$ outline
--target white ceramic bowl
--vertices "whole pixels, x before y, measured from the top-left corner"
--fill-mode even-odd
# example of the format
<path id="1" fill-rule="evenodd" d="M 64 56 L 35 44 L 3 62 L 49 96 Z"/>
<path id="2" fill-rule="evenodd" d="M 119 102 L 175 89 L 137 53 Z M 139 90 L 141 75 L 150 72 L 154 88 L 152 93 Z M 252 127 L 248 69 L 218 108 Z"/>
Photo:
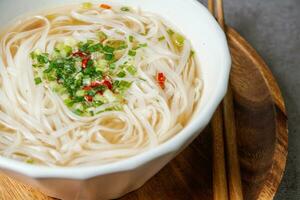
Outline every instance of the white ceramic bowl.
<path id="1" fill-rule="evenodd" d="M 134 157 L 119 162 L 101 166 L 60 168 L 54 168 L 31 165 L 0 157 L 0 168 L 6 173 L 14 178 L 38 188 L 50 196 L 62 199 L 69 200 L 113 199 L 121 196 L 140 187 L 194 140 L 205 127 L 211 119 L 213 113 L 225 94 L 227 86 L 231 61 L 226 39 L 223 32 L 215 20 L 210 14 L 207 9 L 195 0 L 111 0 L 107 3 L 115 3 L 140 7 L 144 10 L 153 12 L 162 16 L 174 24 L 191 40 L 201 64 L 202 77 L 204 81 L 204 89 L 199 108 L 192 120 L 180 133 L 163 145 Z M 63 4 L 77 2 L 73 0 L 28 0 L 24 1 L 16 0 L 0 0 L 0 24 L 3 25 L 7 24 L 13 19 L 28 12 L 55 7 Z"/>

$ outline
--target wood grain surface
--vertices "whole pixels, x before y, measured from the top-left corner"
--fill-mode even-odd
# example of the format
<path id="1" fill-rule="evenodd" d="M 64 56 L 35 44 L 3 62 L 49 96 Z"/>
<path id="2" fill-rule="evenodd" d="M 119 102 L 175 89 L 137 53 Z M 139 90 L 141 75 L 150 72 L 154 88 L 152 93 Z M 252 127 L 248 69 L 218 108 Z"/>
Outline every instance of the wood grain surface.
<path id="1" fill-rule="evenodd" d="M 233 66 L 231 74 L 231 81 L 236 119 L 238 150 L 242 179 L 244 199 L 249 200 L 271 200 L 275 195 L 283 174 L 287 157 L 288 137 L 286 112 L 284 102 L 280 91 L 274 78 L 265 63 L 250 45 L 236 32 L 232 29 L 228 28 L 227 33 L 233 60 Z M 211 129 L 209 126 L 193 143 L 140 189 L 125 196 L 120 200 L 166 200 L 170 199 L 175 200 L 212 200 L 212 154 Z M 32 188 L 24 185 L 9 178 L 5 174 L 0 174 L 0 200 L 52 200 L 52 198 L 46 196 Z"/>

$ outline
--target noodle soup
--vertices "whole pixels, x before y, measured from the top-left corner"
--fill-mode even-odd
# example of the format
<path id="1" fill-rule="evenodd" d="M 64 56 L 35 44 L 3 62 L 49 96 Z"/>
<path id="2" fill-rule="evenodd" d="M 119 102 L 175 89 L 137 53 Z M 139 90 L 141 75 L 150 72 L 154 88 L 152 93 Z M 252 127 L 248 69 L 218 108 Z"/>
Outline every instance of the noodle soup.
<path id="1" fill-rule="evenodd" d="M 124 6 L 84 3 L 84 4 L 65 7 L 29 17 L 12 27 L 1 35 L 0 50 L 0 152 L 2 156 L 38 165 L 59 166 L 78 166 L 106 164 L 128 158 L 160 145 L 174 136 L 188 123 L 201 96 L 202 83 L 197 62 L 190 41 L 186 38 L 174 27 L 159 16 Z"/>

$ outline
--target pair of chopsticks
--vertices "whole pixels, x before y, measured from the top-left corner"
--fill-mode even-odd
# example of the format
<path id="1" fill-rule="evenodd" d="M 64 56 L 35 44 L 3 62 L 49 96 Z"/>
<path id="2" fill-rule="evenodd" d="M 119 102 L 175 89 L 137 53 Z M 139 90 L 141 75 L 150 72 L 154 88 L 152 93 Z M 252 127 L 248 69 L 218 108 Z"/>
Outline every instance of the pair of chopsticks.
<path id="1" fill-rule="evenodd" d="M 234 113 L 232 92 L 229 84 L 227 93 L 223 101 L 217 109 L 214 115 L 211 123 L 213 132 L 212 138 L 213 140 L 213 200 L 243 200 L 243 196 L 239 163 L 237 149 L 236 129 L 235 124 L 235 118 Z M 223 5 L 223 0 L 208 0 L 208 7 L 210 11 L 216 18 L 222 29 L 225 31 L 226 27 L 225 26 L 224 14 Z"/>

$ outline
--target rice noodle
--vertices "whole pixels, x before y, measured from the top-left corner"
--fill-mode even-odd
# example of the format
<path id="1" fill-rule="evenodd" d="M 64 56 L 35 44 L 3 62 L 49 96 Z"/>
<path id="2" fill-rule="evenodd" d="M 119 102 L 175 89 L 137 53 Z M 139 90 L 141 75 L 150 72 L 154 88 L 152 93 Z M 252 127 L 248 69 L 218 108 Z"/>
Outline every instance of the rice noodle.
<path id="1" fill-rule="evenodd" d="M 105 10 L 94 7 L 88 10 L 65 8 L 66 12 L 51 12 L 51 17 L 44 15 L 36 15 L 21 22 L 22 26 L 14 27 L 1 38 L 0 51 L 0 154 L 6 157 L 48 166 L 84 166 L 110 163 L 136 155 L 161 144 L 176 135 L 189 121 L 201 95 L 202 85 L 197 64 L 194 57 L 190 57 L 191 47 L 190 43 L 187 39 L 181 49 L 176 48 L 168 31 L 170 25 L 160 17 L 151 13 L 134 10 L 128 13 L 119 11 L 119 6 L 110 10 Z M 77 116 L 66 107 L 58 95 L 52 91 L 47 85 L 35 85 L 32 64 L 29 53 L 38 48 L 45 52 L 51 53 L 56 43 L 71 37 L 81 41 L 97 38 L 96 32 L 100 30 L 117 39 L 126 39 L 132 34 L 141 43 L 148 43 L 147 47 L 138 53 L 134 61 L 138 71 L 138 77 L 120 78 L 118 80 L 125 80 L 134 82 L 125 97 L 127 102 L 122 111 L 109 111 L 98 114 L 92 117 Z M 157 84 L 155 74 L 159 71 L 166 74 L 166 86 L 164 90 Z M 129 44 L 116 64 L 121 64 L 128 59 Z M 112 106 L 111 104 L 105 104 L 99 107 L 99 111 Z M 165 40 L 158 43 L 157 38 L 164 36 Z M 35 28 L 32 24 L 38 24 Z"/>

